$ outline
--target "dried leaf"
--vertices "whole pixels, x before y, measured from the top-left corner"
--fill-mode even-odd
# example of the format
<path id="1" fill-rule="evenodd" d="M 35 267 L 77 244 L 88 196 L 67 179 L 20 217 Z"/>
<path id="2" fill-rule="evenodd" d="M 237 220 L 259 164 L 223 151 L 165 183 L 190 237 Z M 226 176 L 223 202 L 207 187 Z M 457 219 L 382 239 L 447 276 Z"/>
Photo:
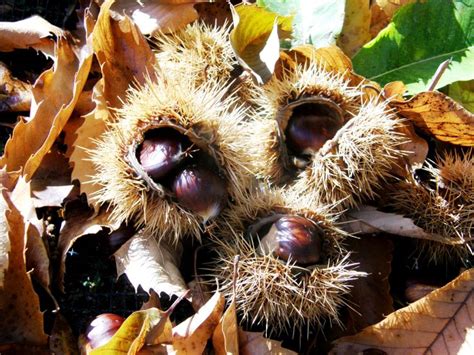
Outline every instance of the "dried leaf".
<path id="1" fill-rule="evenodd" d="M 97 212 L 97 213 L 90 209 L 86 206 L 77 201 L 72 201 L 66 205 L 64 215 L 64 221 L 60 232 L 58 244 L 58 250 L 61 256 L 61 260 L 58 279 L 59 286 L 63 291 L 63 283 L 65 271 L 65 264 L 67 253 L 77 239 L 85 235 L 95 234 L 106 228 L 113 230 L 117 229 L 120 226 L 110 225 L 108 218 L 109 214 L 104 208 Z"/>
<path id="2" fill-rule="evenodd" d="M 448 284 L 416 302 L 389 315 L 386 319 L 375 325 L 367 328 L 355 336 L 345 337 L 336 341 L 332 354 L 351 354 L 360 353 L 371 348 L 375 351 L 383 351 L 388 354 L 429 353 L 438 354 L 472 354 L 474 350 L 473 343 L 474 316 L 473 312 L 474 296 L 474 269 L 470 269 Z"/>
<path id="3" fill-rule="evenodd" d="M 217 291 L 213 296 L 196 314 L 173 328 L 172 351 L 169 353 L 193 355 L 202 354 L 206 346 L 208 339 L 210 338 L 219 322 L 223 312 L 225 303 L 224 296 Z"/>
<path id="4" fill-rule="evenodd" d="M 43 315 L 40 310 L 39 299 L 33 288 L 29 274 L 27 272 L 25 262 L 25 245 L 26 233 L 25 222 L 20 212 L 13 204 L 4 191 L 4 198 L 9 210 L 6 213 L 6 219 L 8 227 L 7 234 L 0 237 L 9 239 L 10 249 L 8 256 L 8 267 L 4 274 L 3 287 L 0 291 L 0 330 L 0 343 L 14 343 L 34 345 L 46 345 L 48 339 L 43 329 Z"/>
<path id="5" fill-rule="evenodd" d="M 44 156 L 39 167 L 33 176 L 31 182 L 31 192 L 35 209 L 36 208 L 47 207 L 61 207 L 64 201 L 71 193 L 75 186 L 71 184 L 71 175 L 68 162 L 64 155 L 55 150 L 53 150 Z"/>
<path id="6" fill-rule="evenodd" d="M 210 298 L 211 292 L 210 287 L 197 279 L 195 279 L 190 282 L 187 285 L 190 290 L 192 307 L 197 312 Z"/>
<path id="7" fill-rule="evenodd" d="M 211 26 L 217 26 L 221 27 L 227 25 L 232 22 L 232 15 L 228 1 L 222 0 L 217 2 L 207 3 L 199 3 L 194 5 L 199 17 L 199 21 L 207 24 Z"/>
<path id="8" fill-rule="evenodd" d="M 26 49 L 31 47 L 44 53 L 52 57 L 54 56 L 54 41 L 51 37 L 53 35 L 57 37 L 61 37 L 65 35 L 65 32 L 61 29 L 51 24 L 39 16 L 34 16 L 20 21 L 12 22 L 0 22 L 0 52 L 8 52 L 17 49 Z"/>
<path id="9" fill-rule="evenodd" d="M 239 353 L 242 355 L 269 355 L 273 354 L 286 355 L 298 354 L 282 347 L 280 342 L 270 339 L 264 337 L 262 333 L 256 332 L 251 332 L 243 331 L 239 329 Z"/>
<path id="10" fill-rule="evenodd" d="M 88 47 L 84 47 L 78 59 L 70 43 L 61 38 L 57 43 L 56 50 L 57 61 L 52 69 L 45 71 L 38 79 L 33 88 L 33 100 L 30 115 L 32 119 L 26 123 L 22 121 L 15 126 L 12 136 L 5 146 L 5 152 L 0 162 L 1 166 L 5 166 L 8 172 L 18 171 L 23 168 L 23 175 L 30 179 L 39 166 L 43 157 L 47 154 L 69 118 L 85 83 L 91 66 L 92 56 Z"/>
<path id="11" fill-rule="evenodd" d="M 357 209 L 351 210 L 347 212 L 347 216 L 350 220 L 342 226 L 347 231 L 351 233 L 360 233 L 367 234 L 384 232 L 391 234 L 414 238 L 430 240 L 442 243 L 446 243 L 447 242 L 446 238 L 440 235 L 429 233 L 414 224 L 413 220 L 397 214 L 378 211 L 375 207 L 369 206 L 361 206 Z M 457 241 L 453 241 L 455 244 Z"/>
<path id="12" fill-rule="evenodd" d="M 132 83 L 143 83 L 147 75 L 153 74 L 156 60 L 154 55 L 146 41 L 136 25 L 127 17 L 117 20 L 111 17 L 110 8 L 114 1 L 112 0 L 107 0 L 101 7 L 100 13 L 92 33 L 92 38 L 93 48 L 102 70 L 104 90 L 103 91 L 106 103 L 109 107 L 116 108 L 121 107 L 122 103 L 126 96 L 126 92 Z"/>
<path id="13" fill-rule="evenodd" d="M 423 92 L 416 95 L 409 100 L 405 101 L 393 101 L 391 104 L 397 111 L 399 115 L 408 118 L 418 127 L 440 140 L 454 144 L 466 146 L 474 146 L 474 115 L 466 110 L 459 104 L 445 95 L 439 92 Z"/>
<path id="14" fill-rule="evenodd" d="M 27 229 L 26 260 L 27 270 L 31 270 L 31 274 L 34 278 L 45 290 L 49 289 L 51 279 L 50 274 L 50 264 L 49 255 L 44 241 L 42 238 L 42 228 L 40 231 L 34 224 L 28 224 Z"/>
<path id="15" fill-rule="evenodd" d="M 342 31 L 337 41 L 338 45 L 347 55 L 352 56 L 366 43 L 370 40 L 370 22 L 371 14 L 369 2 L 362 0 L 347 0 L 345 6 L 345 13 Z"/>
<path id="16" fill-rule="evenodd" d="M 133 355 L 138 353 L 145 343 L 146 338 L 151 329 L 160 322 L 164 313 L 154 307 L 146 310 L 137 311 L 133 313 L 127 318 L 107 344 L 94 349 L 89 353 L 92 355 L 125 353 Z"/>
<path id="17" fill-rule="evenodd" d="M 219 323 L 213 333 L 212 340 L 214 350 L 217 355 L 228 354 L 239 354 L 239 340 L 238 331 L 237 316 L 235 304 L 235 301 L 233 300 L 223 315 Z"/>
<path id="18" fill-rule="evenodd" d="M 78 349 L 77 340 L 74 335 L 67 321 L 61 314 L 62 313 L 57 313 L 54 321 L 54 325 L 52 331 L 49 343 L 51 352 L 55 354 L 59 354 L 70 355 L 78 353 Z"/>
<path id="19" fill-rule="evenodd" d="M 210 0 L 120 0 L 116 0 L 111 9 L 120 14 L 124 13 L 131 17 L 137 25 L 141 32 L 146 35 L 152 35 L 159 31 L 166 33 L 174 32 L 184 27 L 198 18 L 198 14 L 194 7 L 195 3 L 208 2 Z"/>
<path id="20" fill-rule="evenodd" d="M 278 60 L 280 51 L 279 40 L 288 36 L 291 31 L 292 17 L 279 17 L 267 10 L 259 7 L 253 4 L 249 5 L 244 3 L 235 7 L 231 7 L 234 25 L 234 29 L 230 32 L 230 41 L 236 55 L 239 60 L 246 67 L 250 69 L 260 83 L 263 83 L 269 80 L 273 73 L 276 61 Z"/>
<path id="21" fill-rule="evenodd" d="M 153 290 L 158 293 L 164 292 L 169 295 L 178 294 L 185 292 L 187 288 L 185 283 L 178 268 L 180 256 L 180 252 L 168 245 L 163 241 L 158 242 L 155 238 L 138 233 L 127 242 L 114 254 L 117 268 L 117 275 L 126 274 L 131 283 L 136 289 L 140 286 L 147 292 Z"/>
<path id="22" fill-rule="evenodd" d="M 29 111 L 31 103 L 31 85 L 13 77 L 8 69 L 4 64 L 0 62 L 0 112 L 10 112 Z"/>

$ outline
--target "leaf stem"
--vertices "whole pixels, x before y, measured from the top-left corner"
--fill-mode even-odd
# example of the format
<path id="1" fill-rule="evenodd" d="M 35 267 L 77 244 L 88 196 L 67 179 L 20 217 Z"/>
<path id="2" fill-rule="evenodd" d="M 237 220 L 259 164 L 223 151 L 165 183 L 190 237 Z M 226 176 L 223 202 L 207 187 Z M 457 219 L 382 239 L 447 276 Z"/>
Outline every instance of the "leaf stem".
<path id="1" fill-rule="evenodd" d="M 441 63 L 438 67 L 433 77 L 432 82 L 428 88 L 427 91 L 433 91 L 444 73 L 448 67 L 451 63 L 452 62 L 452 58 L 449 59 Z"/>

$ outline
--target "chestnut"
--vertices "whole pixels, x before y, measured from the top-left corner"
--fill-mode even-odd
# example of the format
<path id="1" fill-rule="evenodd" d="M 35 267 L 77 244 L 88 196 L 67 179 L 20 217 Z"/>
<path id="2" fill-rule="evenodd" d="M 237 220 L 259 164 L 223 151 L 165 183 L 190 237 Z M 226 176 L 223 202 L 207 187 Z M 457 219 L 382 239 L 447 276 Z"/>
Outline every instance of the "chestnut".
<path id="1" fill-rule="evenodd" d="M 108 254 L 113 254 L 124 244 L 131 238 L 135 235 L 137 231 L 133 226 L 129 225 L 123 224 L 116 230 L 111 233 L 110 234 L 107 239 L 106 247 Z"/>
<path id="2" fill-rule="evenodd" d="M 187 138 L 175 130 L 163 128 L 161 129 L 154 129 L 146 133 L 145 138 L 137 150 L 138 159 L 144 171 L 154 180 L 158 180 L 166 175 L 181 164 L 185 157 L 185 151 L 187 143 Z"/>
<path id="3" fill-rule="evenodd" d="M 116 314 L 109 313 L 105 313 L 99 315 L 91 322 L 87 328 L 86 333 L 86 337 L 89 344 L 92 349 L 94 349 L 107 343 L 113 336 L 118 330 L 122 324 L 126 319 Z"/>
<path id="4" fill-rule="evenodd" d="M 205 222 L 217 216 L 221 211 L 225 205 L 227 200 L 227 191 L 225 181 L 217 174 L 204 167 L 191 166 L 184 169 L 177 175 L 172 185 L 172 189 L 179 204 L 191 211 L 201 216 Z"/>
<path id="5" fill-rule="evenodd" d="M 291 260 L 302 266 L 315 264 L 321 259 L 322 240 L 322 236 L 317 226 L 309 219 L 299 216 L 283 216 L 276 220 L 271 226 L 269 231 L 260 241 L 260 246 L 265 253 L 272 252 L 274 256 L 286 261 Z"/>
<path id="6" fill-rule="evenodd" d="M 324 144 L 328 140 L 334 137 L 341 124 L 341 120 L 335 117 L 335 113 L 332 113 L 326 105 L 316 104 L 306 104 L 295 107 L 285 132 L 286 136 L 286 142 L 289 148 L 297 155 L 309 155 L 318 151 Z"/>

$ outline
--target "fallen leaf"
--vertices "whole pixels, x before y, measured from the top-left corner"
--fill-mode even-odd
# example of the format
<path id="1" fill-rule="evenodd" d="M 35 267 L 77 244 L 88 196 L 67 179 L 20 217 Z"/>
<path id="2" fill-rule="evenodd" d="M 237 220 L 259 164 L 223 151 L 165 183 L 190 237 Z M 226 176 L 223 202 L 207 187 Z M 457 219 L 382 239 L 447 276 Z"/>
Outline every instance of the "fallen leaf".
<path id="1" fill-rule="evenodd" d="M 425 284 L 419 282 L 411 281 L 407 286 L 405 290 L 404 295 L 408 302 L 412 303 L 424 297 L 438 288 L 437 286 Z"/>
<path id="2" fill-rule="evenodd" d="M 464 108 L 474 114 L 474 80 L 469 81 L 462 81 L 456 82 L 448 86 L 448 95 L 457 102 L 461 104 Z"/>
<path id="3" fill-rule="evenodd" d="M 0 112 L 10 112 L 29 111 L 31 103 L 31 85 L 18 79 L 14 78 L 6 66 L 0 62 Z"/>
<path id="4" fill-rule="evenodd" d="M 132 18 L 142 33 L 146 35 L 152 35 L 160 31 L 164 33 L 169 33 L 174 32 L 184 27 L 188 24 L 198 19 L 198 14 L 194 6 L 197 3 L 207 2 L 210 0 L 120 0 L 116 0 L 111 9 L 119 14 L 126 14 Z"/>
<path id="5" fill-rule="evenodd" d="M 65 39 L 60 39 L 56 46 L 56 53 L 57 59 L 53 68 L 46 71 L 39 77 L 33 88 L 33 100 L 30 115 L 32 119 L 28 122 L 20 121 L 14 128 L 12 137 L 8 141 L 5 147 L 4 155 L 0 161 L 0 165 L 5 167 L 8 172 L 22 170 L 27 179 L 30 179 L 39 166 L 43 157 L 47 154 L 69 118 L 85 83 L 89 72 L 92 60 L 91 52 L 87 46 L 81 50 L 80 57 L 76 56 L 72 47 Z"/>
<path id="6" fill-rule="evenodd" d="M 471 28 L 471 16 L 474 6 L 472 2 L 437 0 L 418 1 L 400 8 L 393 18 L 390 24 L 360 50 L 353 58 L 354 71 L 382 85 L 399 79 L 405 83 L 410 94 L 415 94 L 427 90 L 439 65 L 446 60 L 451 59 L 451 65 L 444 72 L 435 88 L 439 88 L 460 80 L 469 80 L 474 79 L 474 73 L 471 69 L 474 65 L 474 32 Z"/>
<path id="7" fill-rule="evenodd" d="M 50 346 L 50 351 L 55 354 L 62 354 L 66 355 L 73 354 L 78 354 L 78 349 L 77 340 L 72 331 L 67 321 L 61 313 L 56 313 L 54 324 L 49 342 Z"/>
<path id="8" fill-rule="evenodd" d="M 438 92 L 423 92 L 416 95 L 409 100 L 405 101 L 392 101 L 391 106 L 395 108 L 398 114 L 409 119 L 418 127 L 427 133 L 432 135 L 442 141 L 465 146 L 474 146 L 474 115 L 466 110 L 459 104 L 442 93 Z"/>
<path id="9" fill-rule="evenodd" d="M 149 74 L 151 77 L 154 72 L 155 61 L 155 57 L 148 44 L 136 25 L 126 16 L 119 20 L 114 19 L 111 15 L 110 10 L 114 0 L 106 0 L 101 7 L 100 12 L 92 33 L 92 37 L 93 49 L 100 64 L 103 77 L 103 92 L 107 105 L 112 108 L 122 107 L 122 103 L 125 99 L 127 90 L 132 83 L 139 84 L 143 84 Z"/>
<path id="10" fill-rule="evenodd" d="M 25 222 L 20 212 L 13 204 L 4 191 L 3 196 L 8 207 L 6 214 L 6 219 L 8 227 L 7 234 L 0 237 L 9 239 L 10 249 L 8 256 L 8 267 L 4 274 L 3 286 L 0 290 L 0 329 L 0 343 L 14 343 L 43 346 L 47 344 L 48 339 L 43 329 L 43 315 L 40 309 L 39 299 L 33 288 L 30 276 L 27 272 L 25 262 L 25 251 L 26 233 Z"/>
<path id="11" fill-rule="evenodd" d="M 361 0 L 346 0 L 345 7 L 344 22 L 341 33 L 337 40 L 338 45 L 348 56 L 352 56 L 366 43 L 370 40 L 370 22 L 371 14 L 369 1 Z"/>
<path id="12" fill-rule="evenodd" d="M 33 48 L 40 51 L 49 56 L 54 58 L 54 47 L 55 43 L 51 36 L 62 37 L 66 34 L 63 30 L 51 24 L 39 16 L 32 16 L 32 17 L 22 20 L 14 22 L 0 22 L 0 52 L 7 52 L 12 51 L 15 49 L 22 49 Z"/>
<path id="13" fill-rule="evenodd" d="M 264 337 L 262 333 L 256 332 L 251 332 L 243 331 L 239 329 L 239 354 L 244 355 L 269 355 L 273 354 L 286 355 L 290 355 L 297 354 L 296 352 L 286 349 L 282 347 L 280 342 L 270 339 Z"/>
<path id="14" fill-rule="evenodd" d="M 399 161 L 395 163 L 392 169 L 393 174 L 400 177 L 404 177 L 411 171 L 418 168 L 421 168 L 427 157 L 429 150 L 428 142 L 416 133 L 411 122 L 404 122 L 399 126 L 398 131 L 403 134 L 407 138 L 405 142 L 399 145 L 399 150 L 407 153 L 404 156 L 399 158 Z"/>
<path id="15" fill-rule="evenodd" d="M 360 233 L 367 234 L 384 232 L 387 233 L 407 237 L 430 240 L 442 243 L 447 243 L 447 238 L 437 234 L 429 233 L 416 225 L 415 224 L 412 219 L 397 214 L 378 211 L 375 207 L 362 205 L 357 209 L 349 210 L 347 213 L 348 221 L 344 223 L 341 227 L 348 232 L 357 234 Z M 457 244 L 459 242 L 453 238 L 453 244 Z"/>
<path id="16" fill-rule="evenodd" d="M 225 304 L 224 296 L 217 291 L 213 296 L 196 314 L 174 327 L 172 331 L 172 351 L 169 353 L 195 355 L 202 354 L 206 346 L 208 340 L 212 335 L 221 318 Z"/>
<path id="17" fill-rule="evenodd" d="M 279 40 L 288 36 L 291 32 L 291 17 L 280 17 L 273 13 L 265 9 L 252 4 L 251 5 L 243 3 L 235 7 L 231 6 L 234 27 L 230 34 L 230 41 L 236 56 L 243 66 L 250 69 L 260 83 L 264 83 L 270 79 L 274 70 L 275 64 L 279 57 L 280 49 Z"/>
<path id="18" fill-rule="evenodd" d="M 64 286 L 63 284 L 66 264 L 65 266 L 67 253 L 77 239 L 83 236 L 97 233 L 106 228 L 113 230 L 117 229 L 120 226 L 111 225 L 108 218 L 109 214 L 105 209 L 102 209 L 97 212 L 88 208 L 88 206 L 83 204 L 79 201 L 72 201 L 65 205 L 64 217 L 64 221 L 61 227 L 58 243 L 58 250 L 61 257 L 58 280 L 60 289 L 64 291 Z"/>
<path id="19" fill-rule="evenodd" d="M 402 81 L 395 81 L 386 84 L 383 89 L 383 96 L 388 100 L 403 100 L 403 96 L 406 91 L 406 87 Z"/>
<path id="20" fill-rule="evenodd" d="M 187 288 L 185 283 L 178 268 L 180 256 L 180 252 L 169 245 L 164 241 L 159 242 L 152 236 L 146 236 L 139 232 L 127 242 L 114 254 L 118 276 L 125 274 L 131 283 L 136 289 L 140 286 L 147 292 L 153 290 L 159 294 L 163 292 L 169 295 L 178 294 L 185 292 Z"/>
<path id="21" fill-rule="evenodd" d="M 216 2 L 206 3 L 199 3 L 194 5 L 199 17 L 199 21 L 203 22 L 210 26 L 215 26 L 222 27 L 232 22 L 232 15 L 228 1 L 222 0 Z"/>
<path id="22" fill-rule="evenodd" d="M 351 354 L 360 353 L 372 348 L 372 351 L 383 351 L 388 354 L 429 353 L 440 354 L 470 354 L 474 352 L 473 340 L 474 334 L 473 312 L 474 294 L 474 269 L 469 269 L 448 284 L 414 303 L 391 314 L 384 320 L 373 326 L 366 328 L 356 335 L 339 339 L 335 342 L 335 346 L 331 352 L 333 354 Z"/>
<path id="23" fill-rule="evenodd" d="M 146 310 L 137 311 L 133 313 L 127 318 L 114 335 L 107 343 L 90 351 L 90 355 L 111 354 L 124 353 L 132 355 L 137 354 L 144 344 L 147 336 L 150 331 L 163 318 L 163 312 L 155 308 L 151 308 Z"/>
<path id="24" fill-rule="evenodd" d="M 202 282 L 201 283 L 198 279 L 194 279 L 186 285 L 190 290 L 192 307 L 196 312 L 210 299 L 211 291 L 209 286 Z"/>
<path id="25" fill-rule="evenodd" d="M 7 204 L 3 196 L 0 196 L 0 290 L 3 286 L 4 280 L 4 273 L 8 267 L 8 257 L 10 250 L 10 240 L 8 237 L 8 221 L 6 217 L 6 213 L 8 208 Z M 2 185 L 1 187 L 2 191 L 4 188 Z"/>
<path id="26" fill-rule="evenodd" d="M 56 150 L 52 150 L 44 156 L 39 167 L 34 174 L 31 180 L 31 193 L 34 205 L 35 208 L 50 207 L 61 207 L 64 201 L 71 193 L 75 186 L 71 184 L 71 174 L 68 161 L 63 154 L 60 153 Z"/>
<path id="27" fill-rule="evenodd" d="M 388 315 L 394 311 L 393 306 L 393 302 L 390 292 L 389 276 L 391 271 L 391 265 L 393 249 L 393 243 L 388 239 L 380 235 L 375 236 L 363 235 L 357 239 L 353 238 L 348 238 L 348 250 L 351 250 L 351 262 L 358 263 L 358 270 L 367 273 L 367 277 L 359 278 L 351 282 L 352 286 L 351 292 L 348 298 L 348 302 L 351 306 L 349 310 L 349 320 L 345 321 L 346 335 L 355 333 L 370 325 L 374 324 L 382 320 Z"/>
<path id="28" fill-rule="evenodd" d="M 236 310 L 235 303 L 233 300 L 224 313 L 222 317 L 214 331 L 212 337 L 212 341 L 215 353 L 218 355 L 227 354 L 239 354 L 239 339 L 238 332 L 237 315 Z"/>

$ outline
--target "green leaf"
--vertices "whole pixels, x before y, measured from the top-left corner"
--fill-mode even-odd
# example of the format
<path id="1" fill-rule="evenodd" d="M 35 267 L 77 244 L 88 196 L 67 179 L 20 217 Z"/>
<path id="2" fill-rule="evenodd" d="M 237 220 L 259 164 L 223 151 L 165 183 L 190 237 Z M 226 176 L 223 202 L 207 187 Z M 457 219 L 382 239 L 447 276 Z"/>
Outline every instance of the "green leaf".
<path id="1" fill-rule="evenodd" d="M 458 82 L 451 84 L 448 88 L 447 92 L 450 97 L 459 103 L 462 104 L 465 109 L 473 113 L 474 113 L 474 80 L 466 81 Z"/>
<path id="2" fill-rule="evenodd" d="M 394 81 L 400 80 L 405 83 L 410 94 L 418 93 L 427 89 L 439 64 L 452 57 L 452 63 L 442 76 L 436 88 L 442 87 L 456 81 L 463 80 L 469 80 L 474 78 L 474 19 L 474 0 L 428 0 L 423 3 L 419 2 L 404 6 L 396 14 L 389 25 L 374 39 L 363 47 L 352 60 L 356 72 L 382 85 Z"/>
<path id="3" fill-rule="evenodd" d="M 257 5 L 264 7 L 269 10 L 284 16 L 294 15 L 292 44 L 295 45 L 310 43 L 318 47 L 323 47 L 335 44 L 337 38 L 341 32 L 344 23 L 345 5 L 345 1 L 337 0 L 321 0 L 317 1 L 293 0 L 258 0 Z"/>
<path id="4" fill-rule="evenodd" d="M 253 72 L 259 82 L 262 83 L 268 81 L 273 73 L 275 64 L 279 57 L 280 48 L 279 43 L 279 38 L 284 38 L 289 36 L 291 32 L 291 27 L 292 17 L 288 17 L 278 16 L 274 13 L 254 5 L 242 4 L 235 7 L 231 7 L 234 25 L 234 29 L 230 32 L 230 42 L 238 59 Z"/>

